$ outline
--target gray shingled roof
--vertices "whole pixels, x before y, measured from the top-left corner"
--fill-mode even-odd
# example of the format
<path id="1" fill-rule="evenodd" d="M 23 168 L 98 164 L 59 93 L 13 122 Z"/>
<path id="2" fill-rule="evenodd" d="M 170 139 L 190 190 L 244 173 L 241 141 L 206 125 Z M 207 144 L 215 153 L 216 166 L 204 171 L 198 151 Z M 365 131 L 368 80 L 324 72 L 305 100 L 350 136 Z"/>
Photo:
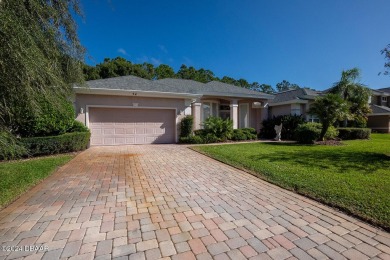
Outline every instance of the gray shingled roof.
<path id="1" fill-rule="evenodd" d="M 389 93 L 390 93 L 390 87 L 386 88 L 383 88 L 377 90 L 379 91 Z"/>
<path id="2" fill-rule="evenodd" d="M 205 90 L 206 88 L 205 84 L 203 83 L 191 80 L 179 79 L 178 79 L 167 78 L 155 81 L 156 83 L 164 85 L 169 87 L 175 91 L 172 92 L 177 92 L 195 94 L 199 94 Z"/>
<path id="3" fill-rule="evenodd" d="M 377 114 L 390 113 L 390 108 L 385 106 L 382 106 L 371 104 L 372 114 Z"/>
<path id="4" fill-rule="evenodd" d="M 133 76 L 124 76 L 120 77 L 87 81 L 86 84 L 91 89 L 127 90 L 152 91 L 170 93 L 175 93 L 207 95 L 231 96 L 244 97 L 252 97 L 272 99 L 274 95 L 270 95 L 223 83 L 213 81 L 206 84 L 192 80 L 176 79 L 168 78 L 154 81 Z"/>
<path id="5" fill-rule="evenodd" d="M 257 96 L 263 96 L 265 95 L 271 97 L 269 98 L 273 98 L 273 95 L 271 95 L 264 93 L 243 88 L 217 81 L 211 81 L 206 84 L 207 86 L 207 92 L 205 93 L 209 92 L 220 93 L 218 92 L 224 93 L 241 94 L 245 94 Z"/>
<path id="6" fill-rule="evenodd" d="M 320 91 L 317 91 L 309 89 L 304 88 L 300 88 L 300 89 L 291 90 L 280 92 L 275 94 L 275 98 L 272 101 L 272 103 L 277 103 L 289 101 L 294 100 L 302 100 L 313 99 L 321 93 Z"/>
<path id="7" fill-rule="evenodd" d="M 124 90 L 133 90 L 148 91 L 171 92 L 181 93 L 183 92 L 178 92 L 171 88 L 163 84 L 158 84 L 157 82 L 146 79 L 141 78 L 134 76 L 124 76 L 118 77 L 103 79 L 93 80 L 86 82 L 87 86 L 92 89 L 101 89 Z"/>
<path id="8" fill-rule="evenodd" d="M 254 97 L 272 99 L 273 95 L 268 94 L 247 89 L 224 83 L 216 81 L 212 81 L 205 84 L 203 83 L 191 80 L 179 79 L 166 78 L 166 79 L 157 80 L 157 82 L 161 84 L 165 84 L 169 86 L 173 86 L 179 90 L 183 90 L 187 93 L 207 95 L 226 96 L 251 97 Z"/>

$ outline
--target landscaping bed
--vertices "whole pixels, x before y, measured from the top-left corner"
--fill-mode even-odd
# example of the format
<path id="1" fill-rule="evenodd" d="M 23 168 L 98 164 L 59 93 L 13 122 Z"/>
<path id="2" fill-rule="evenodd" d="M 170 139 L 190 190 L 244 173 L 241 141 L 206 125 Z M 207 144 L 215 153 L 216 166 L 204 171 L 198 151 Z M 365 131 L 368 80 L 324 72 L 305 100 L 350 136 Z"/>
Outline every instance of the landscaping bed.
<path id="1" fill-rule="evenodd" d="M 51 156 L 31 159 L 7 162 L 0 162 L 0 209 L 13 201 L 29 189 L 50 175 L 59 167 L 63 165 L 72 159 L 75 155 L 70 154 Z"/>
<path id="2" fill-rule="evenodd" d="M 204 146 L 197 146 L 192 148 L 216 159 L 234 166 L 248 170 L 255 173 L 260 177 L 274 184 L 307 196 L 342 210 L 390 231 L 390 135 L 373 133 L 370 140 L 363 140 L 343 141 L 343 145 L 304 145 L 278 142 Z"/>

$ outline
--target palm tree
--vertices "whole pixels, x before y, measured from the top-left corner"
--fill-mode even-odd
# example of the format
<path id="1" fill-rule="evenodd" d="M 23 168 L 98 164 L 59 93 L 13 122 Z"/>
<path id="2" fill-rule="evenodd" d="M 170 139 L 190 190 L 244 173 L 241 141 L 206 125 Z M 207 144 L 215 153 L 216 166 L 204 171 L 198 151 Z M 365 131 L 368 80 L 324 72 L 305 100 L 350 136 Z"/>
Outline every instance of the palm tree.
<path id="1" fill-rule="evenodd" d="M 329 127 L 338 120 L 345 117 L 348 112 L 349 108 L 348 104 L 340 95 L 328 93 L 326 95 L 318 97 L 315 101 L 310 107 L 309 114 L 316 114 L 322 124 L 322 128 L 319 139 L 322 141 Z"/>
<path id="2" fill-rule="evenodd" d="M 358 82 L 360 75 L 360 70 L 357 68 L 353 68 L 353 69 L 342 71 L 342 73 L 340 81 L 335 83 L 328 93 L 339 94 L 345 101 L 349 103 L 350 113 L 344 117 L 344 126 L 347 126 L 347 120 L 349 119 L 361 122 L 367 122 L 367 116 L 371 111 L 368 102 L 371 92 L 366 86 Z"/>

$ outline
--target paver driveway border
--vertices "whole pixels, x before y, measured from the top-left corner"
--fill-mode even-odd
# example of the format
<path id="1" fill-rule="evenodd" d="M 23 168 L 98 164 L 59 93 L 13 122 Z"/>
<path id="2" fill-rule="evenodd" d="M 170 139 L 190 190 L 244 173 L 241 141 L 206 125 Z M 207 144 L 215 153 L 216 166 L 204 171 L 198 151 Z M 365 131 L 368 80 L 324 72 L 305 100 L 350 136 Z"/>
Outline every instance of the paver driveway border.
<path id="1" fill-rule="evenodd" d="M 266 182 L 254 176 L 205 156 L 180 145 L 143 145 L 141 146 L 93 147 L 79 155 L 29 192 L 0 212 L 0 259 L 60 259 L 108 259 L 112 258 L 135 259 L 155 259 L 167 257 L 173 259 L 324 259 L 390 259 L 390 234 L 314 201 Z M 9 251 L 18 248 L 24 249 L 28 245 L 42 246 L 43 251 Z"/>

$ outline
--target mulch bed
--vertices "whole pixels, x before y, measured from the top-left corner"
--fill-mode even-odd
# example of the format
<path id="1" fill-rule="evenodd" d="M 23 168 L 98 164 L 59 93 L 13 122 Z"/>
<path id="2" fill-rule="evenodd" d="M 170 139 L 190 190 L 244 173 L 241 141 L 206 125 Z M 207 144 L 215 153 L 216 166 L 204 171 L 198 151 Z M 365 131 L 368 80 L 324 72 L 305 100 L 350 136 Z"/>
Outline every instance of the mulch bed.
<path id="1" fill-rule="evenodd" d="M 337 146 L 342 145 L 344 144 L 340 141 L 342 140 L 328 140 L 324 141 L 316 141 L 315 144 L 318 145 L 324 145 Z"/>

